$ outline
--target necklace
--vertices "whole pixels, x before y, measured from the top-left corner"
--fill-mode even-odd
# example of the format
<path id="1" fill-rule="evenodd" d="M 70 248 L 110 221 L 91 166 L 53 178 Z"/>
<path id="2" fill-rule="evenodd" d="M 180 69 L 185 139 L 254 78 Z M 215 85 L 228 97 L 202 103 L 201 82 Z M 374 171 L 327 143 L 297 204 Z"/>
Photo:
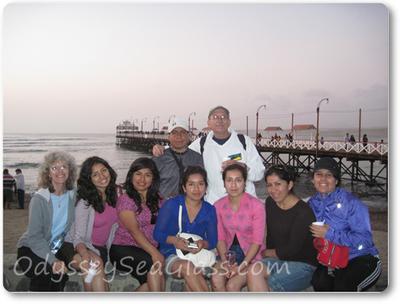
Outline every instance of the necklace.
<path id="1" fill-rule="evenodd" d="M 61 205 L 63 200 L 66 193 L 64 193 L 59 196 L 54 194 L 52 194 L 52 198 L 53 206 L 59 208 L 57 209 L 61 208 Z"/>

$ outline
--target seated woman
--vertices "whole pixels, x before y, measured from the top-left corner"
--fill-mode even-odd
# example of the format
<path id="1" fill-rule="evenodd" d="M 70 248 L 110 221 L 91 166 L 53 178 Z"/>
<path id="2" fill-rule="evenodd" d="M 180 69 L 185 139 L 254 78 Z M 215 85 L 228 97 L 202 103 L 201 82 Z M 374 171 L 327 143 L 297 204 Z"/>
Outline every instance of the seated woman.
<path id="1" fill-rule="evenodd" d="M 75 191 L 74 186 L 76 180 L 77 170 L 74 158 L 68 153 L 61 151 L 54 151 L 46 155 L 39 171 L 39 189 L 33 196 L 29 205 L 29 220 L 27 230 L 20 238 L 17 245 L 18 250 L 17 261 L 24 273 L 31 279 L 29 291 L 51 292 L 62 291 L 68 278 L 65 274 L 74 254 L 73 244 L 65 238 L 74 220 Z"/>
<path id="2" fill-rule="evenodd" d="M 164 256 L 157 250 L 158 244 L 153 238 L 153 232 L 160 206 L 160 197 L 158 193 L 160 179 L 158 171 L 154 162 L 148 158 L 143 157 L 135 160 L 131 165 L 127 174 L 125 184 L 126 193 L 119 197 L 117 204 L 117 209 L 119 220 L 119 225 L 112 245 L 110 251 L 110 258 L 119 270 L 130 273 L 135 278 L 139 281 L 140 285 L 137 291 L 164 291 L 165 287 L 165 283 L 162 268 L 164 261 Z"/>
<path id="3" fill-rule="evenodd" d="M 313 245 L 313 238 L 309 230 L 311 223 L 315 221 L 315 217 L 310 207 L 298 197 L 293 192 L 295 178 L 294 173 L 285 166 L 277 165 L 271 167 L 265 172 L 266 189 L 269 195 L 265 203 L 265 209 L 267 221 L 267 227 L 266 248 L 262 253 L 263 258 L 262 263 L 257 263 L 252 266 L 248 273 L 248 291 L 300 291 L 305 289 L 311 285 L 311 279 L 317 264 L 316 255 L 316 251 Z"/>
<path id="4" fill-rule="evenodd" d="M 193 253 L 198 253 L 202 248 L 211 250 L 215 248 L 217 241 L 217 224 L 215 208 L 203 199 L 207 186 L 207 178 L 206 171 L 202 168 L 198 166 L 190 166 L 185 170 L 182 180 L 182 187 L 184 191 L 184 195 L 180 195 L 166 201 L 160 211 L 154 234 L 154 238 L 159 242 L 161 253 L 166 257 L 166 273 L 185 280 L 187 290 L 201 292 L 210 291 L 201 271 L 194 266 L 192 262 L 179 258 L 176 253 L 176 249 Z M 203 239 L 196 242 L 198 249 L 189 248 L 187 240 L 178 236 L 179 228 L 178 220 L 180 206 L 182 206 L 182 232 L 192 233 L 201 236 Z"/>
<path id="5" fill-rule="evenodd" d="M 218 242 L 217 247 L 220 260 L 216 266 L 216 271 L 212 276 L 212 285 L 214 291 L 239 291 L 246 285 L 247 281 L 246 273 L 250 264 L 261 259 L 261 250 L 264 249 L 265 223 L 265 214 L 263 204 L 256 198 L 245 192 L 245 188 L 247 177 L 247 168 L 241 164 L 237 163 L 228 166 L 224 169 L 223 174 L 224 185 L 228 194 L 227 196 L 222 198 L 215 203 L 215 207 L 217 212 L 218 226 Z M 228 250 L 233 251 L 236 257 L 236 264 L 229 260 L 226 255 Z"/>
<path id="6" fill-rule="evenodd" d="M 87 159 L 83 162 L 77 184 L 78 201 L 75 208 L 75 221 L 70 233 L 73 240 L 74 247 L 77 253 L 74 258 L 83 274 L 86 280 L 91 261 L 97 266 L 96 273 L 91 282 L 84 282 L 84 287 L 85 291 L 108 291 L 108 285 L 105 279 L 104 266 L 108 259 L 108 250 L 111 245 L 113 234 L 117 226 L 117 212 L 115 208 L 117 199 L 117 191 L 116 182 L 117 174 L 104 159 L 95 156 Z"/>
<path id="7" fill-rule="evenodd" d="M 373 241 L 369 217 L 368 208 L 356 197 L 344 189 L 339 187 L 340 183 L 340 167 L 334 159 L 327 157 L 318 160 L 315 165 L 313 176 L 313 183 L 317 193 L 309 199 L 309 203 L 318 221 L 324 222 L 324 226 L 311 225 L 310 228 L 313 236 L 317 238 L 323 238 L 336 244 L 349 247 L 349 261 L 346 268 L 332 270 L 320 264 L 314 274 L 312 280 L 312 285 L 316 291 L 366 291 L 376 283 L 382 271 L 380 259 L 376 248 Z"/>

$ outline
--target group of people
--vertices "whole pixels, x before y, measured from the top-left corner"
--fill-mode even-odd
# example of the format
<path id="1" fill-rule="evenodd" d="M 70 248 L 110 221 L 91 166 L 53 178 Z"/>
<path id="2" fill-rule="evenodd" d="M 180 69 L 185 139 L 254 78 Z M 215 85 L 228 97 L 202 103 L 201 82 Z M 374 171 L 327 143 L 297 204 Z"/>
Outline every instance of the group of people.
<path id="1" fill-rule="evenodd" d="M 17 209 L 24 209 L 25 193 L 25 183 L 24 176 L 21 169 L 17 168 L 15 171 L 16 175 L 12 176 L 6 167 L 3 171 L 3 209 L 11 209 L 11 204 L 14 200 L 13 194 L 15 193 L 17 198 L 18 204 Z"/>
<path id="2" fill-rule="evenodd" d="M 138 291 L 164 291 L 166 276 L 184 279 L 186 291 L 209 291 L 210 287 L 214 291 L 239 291 L 246 286 L 249 291 L 300 291 L 312 285 L 316 291 L 364 291 L 376 283 L 382 270 L 377 250 L 373 243 L 367 207 L 356 197 L 339 187 L 341 170 L 332 158 L 322 158 L 316 162 L 312 179 L 317 193 L 306 203 L 294 193 L 295 174 L 288 167 L 275 164 L 266 170 L 256 148 L 249 138 L 230 129 L 230 113 L 226 108 L 219 106 L 210 111 L 207 123 L 211 130 L 206 137 L 198 138 L 189 145 L 189 129 L 184 119 L 176 118 L 168 124 L 170 147 L 153 146 L 153 158 L 141 157 L 132 162 L 121 190 L 116 183 L 116 173 L 105 159 L 95 156 L 83 161 L 79 174 L 73 156 L 59 151 L 48 153 L 40 169 L 38 190 L 31 199 L 28 229 L 18 242 L 18 264 L 27 276 L 31 278 L 30 291 L 63 291 L 69 272 L 78 272 L 83 278 L 85 291 L 108 291 L 107 265 L 131 275 L 139 281 Z M 317 250 L 313 244 L 314 238 L 321 238 L 349 248 L 349 262 L 345 268 L 333 269 L 318 263 Z M 217 254 L 217 261 L 206 269 L 196 266 L 185 254 L 200 255 L 205 249 Z M 254 182 L 265 178 L 268 197 L 265 204 L 256 197 Z M 197 240 L 186 239 L 181 232 L 197 235 Z M 319 226 L 312 224 L 317 221 L 324 223 Z M 44 263 L 45 269 L 36 266 Z M 207 281 L 206 273 L 210 278 L 210 286 Z M 75 191 L 74 184 L 77 178 L 77 187 Z"/>

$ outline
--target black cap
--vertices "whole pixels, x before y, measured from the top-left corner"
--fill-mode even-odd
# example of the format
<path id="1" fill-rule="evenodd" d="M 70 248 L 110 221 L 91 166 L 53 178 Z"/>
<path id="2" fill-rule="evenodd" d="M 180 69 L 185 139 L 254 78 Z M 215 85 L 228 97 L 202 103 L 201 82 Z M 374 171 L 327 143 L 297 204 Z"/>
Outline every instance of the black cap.
<path id="1" fill-rule="evenodd" d="M 321 169 L 325 169 L 331 172 L 334 177 L 338 180 L 340 179 L 340 168 L 338 164 L 333 158 L 329 157 L 325 157 L 321 158 L 315 163 L 314 172 Z"/>

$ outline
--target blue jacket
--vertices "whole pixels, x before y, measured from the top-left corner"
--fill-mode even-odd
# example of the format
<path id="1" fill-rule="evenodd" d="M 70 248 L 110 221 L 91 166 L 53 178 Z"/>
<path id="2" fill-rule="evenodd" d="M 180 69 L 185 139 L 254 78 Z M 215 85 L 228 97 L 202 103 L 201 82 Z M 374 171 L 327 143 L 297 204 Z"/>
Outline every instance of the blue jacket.
<path id="1" fill-rule="evenodd" d="M 350 260 L 356 257 L 370 254 L 377 255 L 378 253 L 373 241 L 368 210 L 367 206 L 356 197 L 342 188 L 336 188 L 334 192 L 324 195 L 318 193 L 311 197 L 308 202 L 316 217 L 317 221 L 323 221 L 330 226 L 325 236 L 326 239 L 340 245 L 348 246 L 350 249 Z"/>
<path id="2" fill-rule="evenodd" d="M 200 236 L 205 240 L 207 240 L 209 245 L 208 249 L 215 249 L 217 242 L 217 220 L 215 207 L 203 200 L 201 208 L 193 222 L 191 224 L 189 221 L 188 215 L 185 203 L 185 195 L 179 195 L 166 201 L 160 209 L 153 235 L 155 240 L 159 243 L 161 253 L 166 257 L 172 254 L 176 254 L 176 250 L 174 246 L 166 242 L 168 236 L 176 236 L 179 230 L 178 221 L 179 205 L 183 205 L 182 214 L 182 232 L 195 234 Z"/>

